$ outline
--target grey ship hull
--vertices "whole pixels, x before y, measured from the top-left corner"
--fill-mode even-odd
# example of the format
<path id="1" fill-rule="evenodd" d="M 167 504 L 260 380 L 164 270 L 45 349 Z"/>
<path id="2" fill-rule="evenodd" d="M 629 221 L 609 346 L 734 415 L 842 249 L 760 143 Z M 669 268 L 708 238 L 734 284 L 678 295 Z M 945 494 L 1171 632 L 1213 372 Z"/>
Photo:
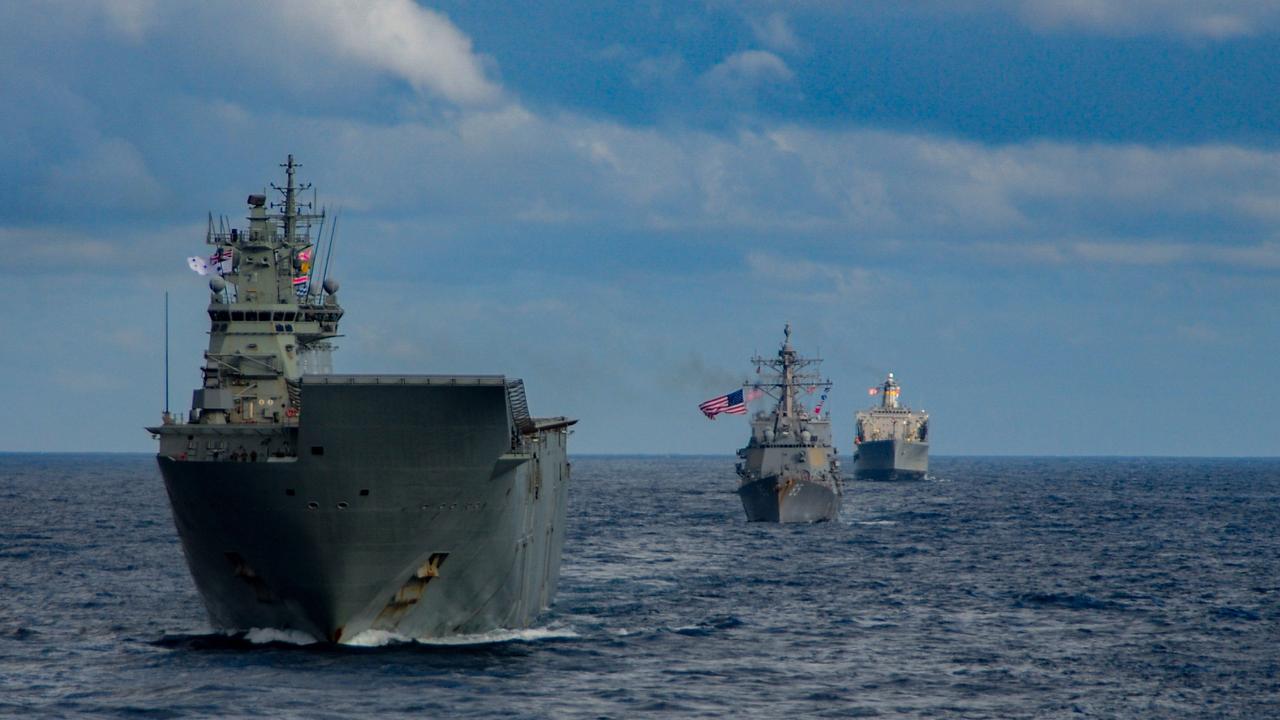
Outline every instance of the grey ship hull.
<path id="1" fill-rule="evenodd" d="M 741 484 L 738 490 L 748 520 L 754 522 L 809 523 L 835 519 L 839 510 L 841 495 L 832 484 L 799 479 L 782 480 L 777 476 L 770 476 Z"/>
<path id="2" fill-rule="evenodd" d="M 225 629 L 275 628 L 297 630 L 334 643 L 368 630 L 381 630 L 416 639 L 526 627 L 551 603 L 558 583 L 569 477 L 564 428 L 527 431 L 522 442 L 513 422 L 504 381 L 468 387 L 432 385 L 425 379 L 399 378 L 403 384 L 317 384 L 309 377 L 302 393 L 304 412 L 297 433 L 297 456 L 254 462 L 178 459 L 162 454 L 159 463 L 190 569 L 214 627 Z"/>
<path id="3" fill-rule="evenodd" d="M 855 478 L 863 480 L 922 480 L 928 471 L 928 443 L 919 441 L 909 442 L 897 439 L 864 441 L 857 445 L 855 456 Z"/>

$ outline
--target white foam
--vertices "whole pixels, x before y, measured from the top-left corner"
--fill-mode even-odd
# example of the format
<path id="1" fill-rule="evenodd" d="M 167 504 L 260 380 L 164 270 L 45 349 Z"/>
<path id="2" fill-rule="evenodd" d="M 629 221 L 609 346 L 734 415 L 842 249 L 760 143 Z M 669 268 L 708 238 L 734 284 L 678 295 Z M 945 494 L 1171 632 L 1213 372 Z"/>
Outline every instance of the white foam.
<path id="1" fill-rule="evenodd" d="M 244 638 L 251 643 L 258 644 L 280 643 L 298 645 L 310 645 L 319 642 L 316 638 L 304 632 L 296 630 L 286 630 L 270 628 L 253 628 L 245 633 Z"/>
<path id="2" fill-rule="evenodd" d="M 349 639 L 342 640 L 340 644 L 358 647 L 379 647 L 396 644 L 413 642 L 413 639 L 396 633 L 380 630 L 370 629 L 361 632 Z"/>
<path id="3" fill-rule="evenodd" d="M 858 521 L 854 524 L 872 526 L 886 526 L 897 525 L 898 521 L 884 520 L 872 520 L 868 521 Z"/>
<path id="4" fill-rule="evenodd" d="M 483 633 L 454 635 L 443 637 L 421 638 L 412 638 L 396 633 L 378 630 L 366 630 L 341 643 L 345 645 L 360 647 L 377 647 L 405 643 L 411 643 L 434 646 L 457 646 L 478 645 L 513 642 L 534 642 L 551 639 L 577 638 L 579 633 L 567 628 L 529 628 L 518 630 L 500 629 Z"/>

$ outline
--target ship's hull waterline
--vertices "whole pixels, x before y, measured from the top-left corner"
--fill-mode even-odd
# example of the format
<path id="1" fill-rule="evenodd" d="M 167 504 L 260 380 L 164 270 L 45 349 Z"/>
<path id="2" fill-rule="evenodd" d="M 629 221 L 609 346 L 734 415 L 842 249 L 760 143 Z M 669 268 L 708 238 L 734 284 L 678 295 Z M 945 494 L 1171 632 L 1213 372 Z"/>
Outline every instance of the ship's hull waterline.
<path id="1" fill-rule="evenodd" d="M 857 445 L 855 456 L 855 478 L 861 480 L 879 480 L 883 481 L 906 480 L 922 480 L 928 471 L 928 443 L 919 441 L 907 441 L 896 439 L 864 441 Z"/>
<path id="2" fill-rule="evenodd" d="M 323 641 L 349 640 L 369 629 L 420 639 L 527 627 L 555 596 L 563 544 L 569 469 L 565 452 L 567 426 L 515 435 L 504 383 L 499 380 L 470 387 L 439 385 L 421 376 L 374 384 L 350 380 L 329 385 L 324 378 L 306 378 L 302 389 L 304 412 L 297 430 L 297 455 L 254 462 L 178 459 L 182 454 L 161 455 L 159 463 L 190 569 L 214 627 L 227 630 L 270 628 L 301 631 Z"/>
<path id="3" fill-rule="evenodd" d="M 797 478 L 783 480 L 776 476 L 770 476 L 741 484 L 738 490 L 748 520 L 753 522 L 810 523 L 833 520 L 837 517 L 840 507 L 841 495 L 833 484 Z"/>

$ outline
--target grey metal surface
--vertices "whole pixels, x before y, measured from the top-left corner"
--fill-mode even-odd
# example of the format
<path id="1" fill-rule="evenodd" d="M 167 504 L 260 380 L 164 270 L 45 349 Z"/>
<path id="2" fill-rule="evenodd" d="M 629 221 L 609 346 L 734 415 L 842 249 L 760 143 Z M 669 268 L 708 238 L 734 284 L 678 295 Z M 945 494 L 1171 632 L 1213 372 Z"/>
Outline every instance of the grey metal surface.
<path id="1" fill-rule="evenodd" d="M 928 469 L 928 444 L 924 442 L 909 442 L 893 439 L 863 442 L 857 446 L 855 457 L 855 475 L 856 479 L 877 480 L 900 480 L 923 479 Z"/>
<path id="2" fill-rule="evenodd" d="M 816 372 L 821 359 L 801 357 L 790 343 L 790 324 L 784 330 L 785 339 L 775 358 L 754 357 L 760 381 L 743 385 L 749 390 L 762 392 L 775 401 L 771 410 L 758 412 L 751 419 L 752 434 L 747 446 L 737 451 L 741 461 L 735 466 L 740 479 L 738 491 L 748 520 L 775 522 L 814 522 L 834 519 L 839 511 L 844 489 L 835 449 L 832 445 L 829 412 L 825 415 L 807 410 L 800 396 L 803 390 L 830 389 L 831 383 Z M 770 369 L 768 376 L 759 371 Z"/>
<path id="3" fill-rule="evenodd" d="M 210 233 L 210 243 L 236 257 L 231 271 L 212 282 L 210 343 L 203 384 L 194 394 L 190 421 L 166 414 L 162 424 L 148 429 L 160 439 L 159 463 L 189 567 L 214 627 L 231 630 L 270 628 L 298 630 L 322 640 L 342 641 L 370 629 L 418 638 L 526 627 L 553 600 L 558 582 L 569 480 L 566 446 L 572 419 L 529 417 L 522 382 L 500 376 L 388 375 L 301 375 L 303 349 L 320 346 L 327 355 L 342 313 L 334 298 L 338 285 L 330 277 L 321 291 L 293 293 L 293 277 L 306 270 L 297 259 L 310 244 L 305 220 L 323 217 L 299 213 L 290 156 L 282 215 L 268 215 L 262 197 L 250 197 L 250 230 Z"/>
<path id="4" fill-rule="evenodd" d="M 877 388 L 881 398 L 881 405 L 856 413 L 856 427 L 854 465 L 855 478 L 873 480 L 922 479 L 928 471 L 929 416 L 926 412 L 913 410 L 900 404 L 901 387 L 890 372 L 885 382 Z"/>

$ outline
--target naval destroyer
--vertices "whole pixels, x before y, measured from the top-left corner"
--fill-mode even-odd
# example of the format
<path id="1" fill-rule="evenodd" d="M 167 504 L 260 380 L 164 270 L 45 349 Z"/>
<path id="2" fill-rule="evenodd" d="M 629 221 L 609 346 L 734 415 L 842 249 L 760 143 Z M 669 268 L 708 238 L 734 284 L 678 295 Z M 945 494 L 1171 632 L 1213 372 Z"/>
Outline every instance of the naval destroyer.
<path id="1" fill-rule="evenodd" d="M 791 326 L 787 324 L 784 331 L 785 339 L 775 357 L 756 356 L 751 359 L 757 370 L 758 381 L 744 384 L 745 400 L 752 395 L 767 396 L 775 402 L 770 410 L 755 412 L 750 421 L 752 434 L 747 446 L 739 450 L 736 468 L 740 481 L 738 492 L 749 521 L 814 522 L 835 519 L 840 509 L 843 487 L 836 450 L 833 446 L 829 412 L 824 414 L 822 406 L 831 387 L 831 381 L 822 379 L 817 369 L 822 360 L 801 357 L 791 344 Z M 821 390 L 821 397 L 810 411 L 806 399 Z"/>
<path id="2" fill-rule="evenodd" d="M 527 627 L 553 600 L 559 576 L 570 468 L 565 451 L 571 419 L 530 417 L 522 380 L 493 375 L 355 375 L 311 374 L 328 368 L 343 311 L 337 300 L 338 282 L 316 270 L 324 216 L 299 196 L 310 185 L 295 185 L 296 164 L 289 155 L 279 201 L 268 204 L 266 194 L 249 195 L 247 229 L 208 226 L 212 257 L 190 259 L 193 269 L 210 276 L 209 344 L 188 418 L 165 412 L 160 426 L 146 428 L 159 439 L 158 462 L 188 565 L 213 626 L 225 630 L 264 628 L 300 631 L 322 641 L 341 642 L 371 630 L 417 639 Z"/>
<path id="3" fill-rule="evenodd" d="M 922 411 L 915 411 L 901 405 L 899 399 L 901 388 L 890 372 L 884 383 L 869 392 L 882 396 L 880 406 L 856 413 L 855 464 L 855 478 L 872 480 L 923 479 L 928 469 L 928 435 L 929 415 Z"/>

